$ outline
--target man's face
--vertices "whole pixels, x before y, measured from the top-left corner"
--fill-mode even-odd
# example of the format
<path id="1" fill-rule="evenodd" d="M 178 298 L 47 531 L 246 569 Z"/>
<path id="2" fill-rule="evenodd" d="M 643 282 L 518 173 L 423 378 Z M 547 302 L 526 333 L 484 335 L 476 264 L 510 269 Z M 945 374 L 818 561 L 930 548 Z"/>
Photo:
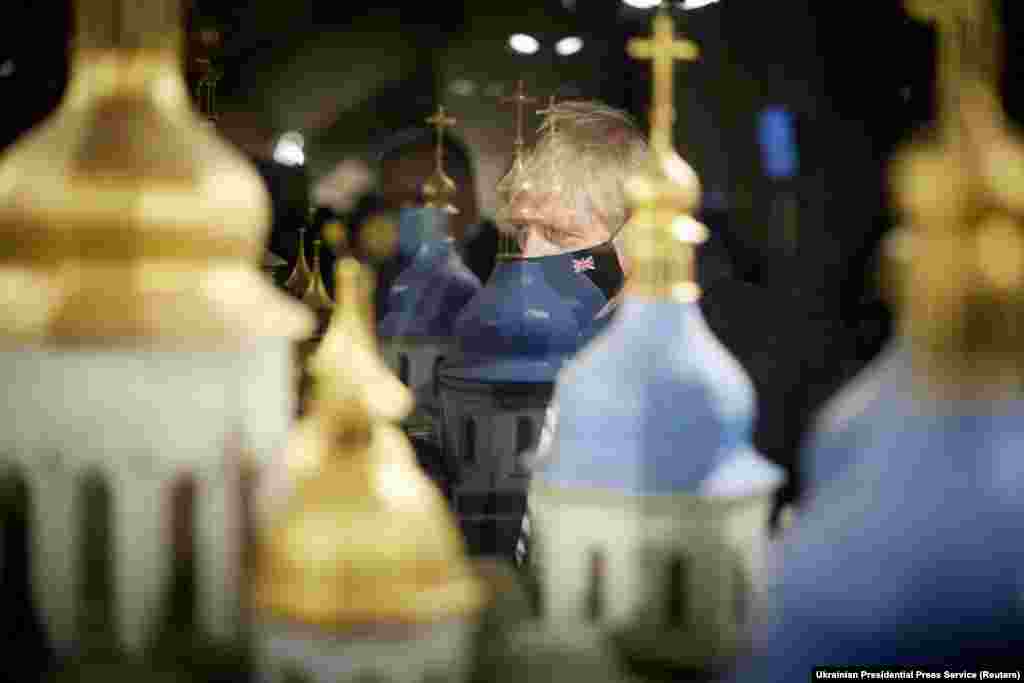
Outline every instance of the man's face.
<path id="1" fill-rule="evenodd" d="M 538 220 L 525 222 L 516 226 L 515 238 L 524 257 L 546 256 L 576 251 L 593 247 L 608 241 L 611 236 L 605 225 L 596 222 L 561 226 L 557 226 Z"/>

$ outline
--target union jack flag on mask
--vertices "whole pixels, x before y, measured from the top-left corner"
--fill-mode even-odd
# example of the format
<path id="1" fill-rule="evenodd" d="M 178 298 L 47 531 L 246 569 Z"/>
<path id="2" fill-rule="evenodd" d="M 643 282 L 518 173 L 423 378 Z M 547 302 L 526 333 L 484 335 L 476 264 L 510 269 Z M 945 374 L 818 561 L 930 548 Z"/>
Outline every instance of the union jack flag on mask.
<path id="1" fill-rule="evenodd" d="M 592 255 L 579 259 L 572 259 L 573 268 L 575 273 L 582 273 L 582 272 L 595 269 L 594 257 Z"/>

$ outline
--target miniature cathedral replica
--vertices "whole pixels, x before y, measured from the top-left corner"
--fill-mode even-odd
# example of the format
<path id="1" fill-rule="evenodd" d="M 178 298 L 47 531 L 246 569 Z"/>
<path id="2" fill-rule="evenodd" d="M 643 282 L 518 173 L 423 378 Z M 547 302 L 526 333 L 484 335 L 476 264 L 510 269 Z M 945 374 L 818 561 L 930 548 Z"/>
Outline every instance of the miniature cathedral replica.
<path id="1" fill-rule="evenodd" d="M 448 230 L 448 218 L 459 211 L 451 202 L 457 190 L 454 182 L 444 171 L 443 147 L 444 131 L 456 123 L 440 106 L 438 112 L 426 120 L 437 129 L 434 173 L 423 182 L 422 193 L 426 201 L 424 206 L 400 209 L 398 219 L 398 232 L 394 256 L 400 271 L 386 295 L 383 316 L 377 328 L 384 356 L 403 383 L 410 387 L 416 400 L 416 415 L 410 427 L 425 432 L 434 442 L 440 438 L 435 425 L 438 411 L 436 379 L 440 365 L 450 352 L 455 318 L 480 289 L 480 282 L 460 259 Z"/>
<path id="2" fill-rule="evenodd" d="M 1013 231 L 1007 218 L 981 223 L 975 246 L 979 263 L 969 266 L 959 263 L 962 236 L 949 227 L 961 214 L 984 210 L 1004 197 L 967 199 L 969 190 L 984 182 L 997 183 L 1003 193 L 1021 190 L 1008 183 L 1019 146 L 1008 134 L 1003 114 L 973 92 L 995 93 L 999 75 L 999 32 L 991 0 L 907 0 L 907 11 L 919 21 L 935 24 L 938 36 L 936 141 L 911 144 L 893 161 L 891 171 L 892 192 L 905 224 L 887 239 L 884 277 L 895 306 L 902 311 L 900 328 L 883 353 L 828 404 L 817 422 L 806 458 L 808 498 L 812 498 L 845 470 L 857 452 L 866 448 L 882 425 L 895 425 L 919 410 L 918 396 L 907 388 L 920 385 L 921 364 L 934 364 L 937 345 L 959 345 L 966 376 L 986 371 L 996 385 L 1010 379 L 1004 366 L 1009 350 L 992 348 L 983 354 L 968 354 L 965 349 L 976 343 L 980 349 L 1017 343 L 1001 337 L 1011 332 L 1014 323 L 1008 309 L 998 307 L 998 278 L 1008 279 L 1016 267 Z M 942 352 L 935 370 L 949 373 L 950 352 Z M 939 189 L 955 181 L 954 193 L 944 197 Z M 1010 298 L 1018 296 L 1008 281 L 1002 288 Z M 942 168 L 958 161 L 959 174 Z M 997 329 L 1000 315 L 1008 329 Z M 947 225 L 944 233 L 931 225 Z M 984 367 L 986 361 L 996 368 L 991 372 Z M 920 262 L 924 254 L 936 261 Z M 928 239 L 941 235 L 944 242 Z M 976 168 L 990 162 L 992 168 Z"/>
<path id="3" fill-rule="evenodd" d="M 1024 639 L 1020 591 L 1024 558 L 1019 541 L 1024 519 L 1024 477 L 1020 457 L 1024 444 L 1024 355 L 1024 145 L 1009 129 L 997 95 L 999 33 L 990 2 L 913 0 L 906 5 L 915 17 L 936 23 L 939 33 L 939 113 L 934 135 L 903 150 L 893 162 L 891 180 L 903 219 L 896 281 L 902 320 L 898 346 L 866 374 L 889 373 L 885 381 L 862 380 L 835 400 L 846 405 L 856 434 L 799 516 L 780 551 L 773 583 L 774 618 L 757 640 L 761 647 L 736 680 L 755 671 L 759 680 L 788 681 L 807 676 L 822 661 L 972 670 L 982 663 L 993 670 L 1017 668 Z M 836 424 L 825 423 L 807 458 L 835 457 Z"/>
<path id="4" fill-rule="evenodd" d="M 0 476 L 20 480 L 28 493 L 32 599 L 58 657 L 74 656 L 86 634 L 76 616 L 83 588 L 84 491 L 88 481 L 106 492 L 115 639 L 127 652 L 139 652 L 150 642 L 176 559 L 171 533 L 172 489 L 184 477 L 195 485 L 193 533 L 200 629 L 217 642 L 233 641 L 241 637 L 242 573 L 242 470 L 266 463 L 283 449 L 292 411 L 291 342 L 311 330 L 311 317 L 276 291 L 258 270 L 271 207 L 258 175 L 194 112 L 181 70 L 182 30 L 179 0 L 77 0 L 70 83 L 65 98 L 53 115 L 14 144 L 0 162 L 0 233 L 8 246 L 0 274 L 5 300 L 0 310 L 5 427 L 0 433 Z"/>
<path id="5" fill-rule="evenodd" d="M 443 448 L 457 479 L 453 487 L 454 504 L 472 546 L 484 552 L 512 557 L 525 507 L 525 494 L 530 475 L 526 460 L 536 443 L 558 369 L 592 337 L 594 322 L 622 286 L 622 272 L 610 242 L 585 250 L 542 255 L 514 254 L 510 238 L 502 237 L 503 248 L 489 282 L 465 308 L 455 323 L 456 349 L 441 367 L 439 382 L 443 428 Z M 499 219 L 504 231 L 528 224 L 554 223 L 562 218 L 564 202 L 585 201 L 583 187 L 560 193 L 562 175 L 573 172 L 557 163 L 565 148 L 550 123 L 557 118 L 557 111 L 549 113 L 536 146 L 527 154 L 522 134 L 523 106 L 531 101 L 520 80 L 518 93 L 512 98 L 517 114 L 516 152 L 512 168 L 500 187 L 505 208 Z"/>
<path id="6" fill-rule="evenodd" d="M 370 680 L 404 683 L 439 680 L 458 682 L 468 677 L 476 615 L 486 601 L 483 587 L 464 558 L 463 543 L 442 495 L 419 469 L 411 448 L 396 424 L 413 408 L 410 393 L 387 369 L 377 353 L 371 322 L 372 283 L 365 268 L 349 257 L 337 264 L 337 309 L 322 344 L 311 359 L 314 397 L 310 412 L 296 427 L 286 456 L 295 490 L 265 516 L 269 521 L 257 544 L 254 598 L 260 680 L 271 683 L 301 680 L 313 683 L 341 683 Z"/>
<path id="7" fill-rule="evenodd" d="M 653 39 L 635 39 L 628 44 L 631 56 L 654 61 L 650 148 L 646 165 L 626 186 L 634 213 L 624 229 L 633 270 L 618 317 L 560 373 L 552 408 L 554 427 L 552 439 L 539 454 L 530 493 L 530 518 L 534 537 L 532 559 L 539 575 L 547 619 L 570 630 L 586 620 L 620 637 L 626 657 L 670 667 L 710 669 L 737 652 L 760 579 L 774 494 L 783 481 L 782 470 L 752 450 L 753 387 L 739 365 L 711 333 L 698 307 L 699 291 L 694 281 L 694 246 L 706 237 L 706 228 L 690 216 L 699 199 L 698 177 L 672 148 L 672 60 L 696 58 L 694 44 L 674 39 L 671 16 L 662 8 L 654 18 Z"/>

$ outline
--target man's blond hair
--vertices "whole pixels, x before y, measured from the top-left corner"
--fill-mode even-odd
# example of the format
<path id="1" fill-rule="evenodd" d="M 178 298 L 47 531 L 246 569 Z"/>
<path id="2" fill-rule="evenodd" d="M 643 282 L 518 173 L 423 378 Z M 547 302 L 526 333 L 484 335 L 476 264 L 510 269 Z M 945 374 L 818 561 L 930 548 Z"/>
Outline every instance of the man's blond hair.
<path id="1" fill-rule="evenodd" d="M 506 230 L 530 221 L 542 222 L 557 228 L 575 225 L 602 224 L 614 237 L 626 222 L 629 210 L 625 189 L 626 180 L 639 169 L 647 153 L 647 144 L 630 114 L 595 101 L 566 101 L 547 108 L 537 142 L 524 157 L 521 166 L 513 168 L 499 183 L 498 223 Z"/>

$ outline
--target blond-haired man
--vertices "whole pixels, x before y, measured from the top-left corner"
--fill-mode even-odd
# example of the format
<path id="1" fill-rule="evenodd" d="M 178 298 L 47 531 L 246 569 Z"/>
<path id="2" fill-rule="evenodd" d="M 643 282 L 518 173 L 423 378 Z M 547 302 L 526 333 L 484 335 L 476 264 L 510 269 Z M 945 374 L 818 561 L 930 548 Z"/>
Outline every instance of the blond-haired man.
<path id="1" fill-rule="evenodd" d="M 579 252 L 580 260 L 594 268 L 587 273 L 604 291 L 610 303 L 596 315 L 604 320 L 614 308 L 629 270 L 620 233 L 630 214 L 625 187 L 627 180 L 639 170 L 647 155 L 647 143 L 630 114 L 595 101 L 567 101 L 549 107 L 545 112 L 537 143 L 508 173 L 498 185 L 500 202 L 496 217 L 501 233 L 513 238 L 523 258 L 537 258 Z M 535 462 L 544 458 L 557 421 L 557 407 L 552 405 L 547 410 L 534 458 Z M 516 551 L 517 560 L 524 561 L 528 546 L 529 520 L 527 515 Z"/>
<path id="2" fill-rule="evenodd" d="M 629 216 L 624 183 L 638 168 L 647 154 L 647 145 L 639 129 L 629 114 L 596 101 L 565 101 L 546 109 L 536 145 L 499 183 L 500 206 L 496 218 L 502 232 L 515 238 L 524 257 L 547 256 L 595 247 L 617 236 Z"/>

